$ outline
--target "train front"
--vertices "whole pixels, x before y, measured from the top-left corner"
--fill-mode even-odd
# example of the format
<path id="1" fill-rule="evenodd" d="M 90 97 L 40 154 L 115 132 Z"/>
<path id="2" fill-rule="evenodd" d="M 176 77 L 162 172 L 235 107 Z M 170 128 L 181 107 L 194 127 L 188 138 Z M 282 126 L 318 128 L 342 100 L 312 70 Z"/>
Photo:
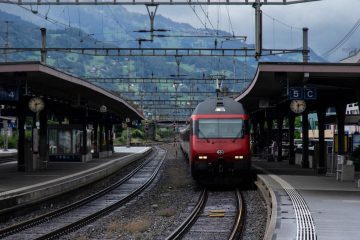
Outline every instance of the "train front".
<path id="1" fill-rule="evenodd" d="M 241 104 L 231 100 L 230 104 L 223 104 L 219 106 L 219 102 L 215 103 L 213 112 L 205 111 L 201 111 L 201 105 L 198 113 L 192 115 L 192 132 L 190 140 L 191 156 L 190 158 L 192 174 L 195 178 L 203 174 L 221 174 L 230 175 L 234 173 L 248 172 L 251 166 L 250 142 L 249 133 L 249 121 L 248 116 L 244 111 Z M 208 102 L 207 104 L 214 105 Z"/>

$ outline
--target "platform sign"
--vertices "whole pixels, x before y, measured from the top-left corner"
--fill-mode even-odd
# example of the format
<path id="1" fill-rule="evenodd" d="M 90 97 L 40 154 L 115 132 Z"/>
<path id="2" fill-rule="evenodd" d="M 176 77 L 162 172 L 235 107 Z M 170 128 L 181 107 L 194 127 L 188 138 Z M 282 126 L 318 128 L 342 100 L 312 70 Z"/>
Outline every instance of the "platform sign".
<path id="1" fill-rule="evenodd" d="M 289 98 L 290 100 L 303 99 L 304 94 L 303 90 L 305 89 L 298 87 L 292 87 L 290 88 L 289 89 Z"/>
<path id="2" fill-rule="evenodd" d="M 18 101 L 19 97 L 19 91 L 17 87 L 9 87 L 3 88 L 5 87 L 0 87 L 0 101 Z"/>
<path id="3" fill-rule="evenodd" d="M 292 87 L 290 88 L 289 89 L 289 99 L 292 100 L 299 100 L 303 99 L 308 100 L 316 100 L 317 98 L 317 89 L 315 88 L 304 88 L 296 87 Z"/>
<path id="4" fill-rule="evenodd" d="M 304 88 L 304 99 L 309 100 L 316 100 L 317 98 L 317 89 L 315 88 Z"/>

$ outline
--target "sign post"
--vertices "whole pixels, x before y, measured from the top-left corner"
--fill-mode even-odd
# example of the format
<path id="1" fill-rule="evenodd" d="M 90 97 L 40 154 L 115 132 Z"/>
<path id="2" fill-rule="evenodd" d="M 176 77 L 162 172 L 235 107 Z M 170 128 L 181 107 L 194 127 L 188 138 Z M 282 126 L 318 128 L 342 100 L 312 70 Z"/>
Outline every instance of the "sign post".
<path id="1" fill-rule="evenodd" d="M 130 147 L 130 143 L 129 132 L 129 128 L 130 118 L 126 118 L 126 122 L 127 134 L 127 147 Z"/>

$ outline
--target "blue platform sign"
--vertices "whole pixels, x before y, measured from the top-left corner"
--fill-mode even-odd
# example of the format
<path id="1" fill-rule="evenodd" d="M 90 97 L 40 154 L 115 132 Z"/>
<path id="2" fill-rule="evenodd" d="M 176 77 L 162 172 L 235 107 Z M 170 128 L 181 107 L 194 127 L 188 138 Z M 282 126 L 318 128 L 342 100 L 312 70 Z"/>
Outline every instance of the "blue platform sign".
<path id="1" fill-rule="evenodd" d="M 17 87 L 11 87 L 3 88 L 5 87 L 0 87 L 0 101 L 18 101 L 19 97 L 19 91 Z"/>
<path id="2" fill-rule="evenodd" d="M 304 94 L 303 90 L 305 89 L 298 87 L 292 87 L 290 88 L 289 89 L 289 98 L 290 100 L 303 99 Z"/>
<path id="3" fill-rule="evenodd" d="M 315 88 L 305 88 L 304 91 L 304 99 L 309 100 L 316 100 L 317 98 L 317 89 Z"/>
<path id="4" fill-rule="evenodd" d="M 317 89 L 315 88 L 306 88 L 296 87 L 292 87 L 290 88 L 289 89 L 289 99 L 292 100 L 297 100 L 301 99 L 310 100 L 316 100 L 317 98 Z"/>

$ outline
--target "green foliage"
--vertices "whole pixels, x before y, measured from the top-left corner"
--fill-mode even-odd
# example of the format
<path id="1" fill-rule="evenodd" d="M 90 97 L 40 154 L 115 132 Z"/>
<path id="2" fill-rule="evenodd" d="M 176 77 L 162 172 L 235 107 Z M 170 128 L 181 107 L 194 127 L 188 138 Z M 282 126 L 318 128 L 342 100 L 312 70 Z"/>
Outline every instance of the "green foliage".
<path id="1" fill-rule="evenodd" d="M 145 136 L 144 132 L 138 129 L 129 128 L 129 135 L 131 143 L 132 144 L 143 142 L 145 138 Z M 127 142 L 127 129 L 123 129 L 119 128 L 116 134 L 117 137 L 116 138 L 114 142 L 114 144 L 116 144 L 125 145 Z"/>
<path id="2" fill-rule="evenodd" d="M 296 116 L 295 119 L 295 124 L 294 122 L 295 128 L 301 128 L 302 125 L 301 120 L 301 116 Z"/>
<path id="3" fill-rule="evenodd" d="M 350 158 L 354 163 L 355 169 L 356 171 L 360 171 L 360 146 L 358 146 L 351 154 Z"/>
<path id="4" fill-rule="evenodd" d="M 158 136 L 162 139 L 172 137 L 173 135 L 173 131 L 172 129 L 164 128 L 158 128 L 156 132 L 157 136 Z"/>
<path id="5" fill-rule="evenodd" d="M 296 130 L 294 132 L 294 139 L 300 139 L 301 138 L 301 134 L 300 131 Z"/>
<path id="6" fill-rule="evenodd" d="M 134 129 L 136 130 L 132 130 L 131 133 L 131 137 L 134 138 L 139 138 L 144 139 L 144 132 L 138 129 Z"/>
<path id="7" fill-rule="evenodd" d="M 13 136 L 8 137 L 8 149 L 16 149 L 17 147 L 17 142 L 18 138 L 17 135 L 13 135 Z M 0 137 L 0 148 L 4 148 L 4 137 L 2 134 Z"/>

